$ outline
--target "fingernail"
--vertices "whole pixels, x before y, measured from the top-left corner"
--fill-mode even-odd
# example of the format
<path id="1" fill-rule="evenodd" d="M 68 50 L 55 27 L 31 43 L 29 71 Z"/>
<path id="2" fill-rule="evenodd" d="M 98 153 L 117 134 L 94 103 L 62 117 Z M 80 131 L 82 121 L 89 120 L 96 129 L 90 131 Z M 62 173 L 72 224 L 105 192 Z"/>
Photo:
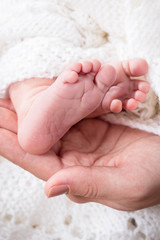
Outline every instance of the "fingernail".
<path id="1" fill-rule="evenodd" d="M 47 197 L 48 195 L 49 199 L 50 197 L 54 197 L 60 195 L 65 194 L 69 192 L 69 186 L 67 185 L 54 185 L 56 186 L 52 186 L 48 191 Z"/>

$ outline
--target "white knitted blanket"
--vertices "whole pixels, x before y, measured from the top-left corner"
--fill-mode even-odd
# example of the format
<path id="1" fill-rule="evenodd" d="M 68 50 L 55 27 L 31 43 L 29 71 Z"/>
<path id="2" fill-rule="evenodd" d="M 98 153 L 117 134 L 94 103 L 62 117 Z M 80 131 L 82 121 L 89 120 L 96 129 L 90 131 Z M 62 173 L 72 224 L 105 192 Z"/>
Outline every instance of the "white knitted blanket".
<path id="1" fill-rule="evenodd" d="M 160 135 L 160 118 L 158 97 L 160 97 L 160 46 L 159 42 L 160 36 L 160 0 L 153 0 L 58 0 L 0 0 L 0 96 L 4 97 L 7 93 L 7 87 L 14 81 L 20 81 L 25 78 L 38 77 L 50 77 L 57 76 L 70 62 L 96 58 L 105 63 L 111 61 L 125 59 L 133 57 L 143 57 L 148 61 L 150 68 L 147 79 L 151 84 L 152 89 L 145 103 L 141 104 L 137 110 L 131 113 L 124 112 L 116 115 L 108 114 L 103 118 L 114 123 L 119 123 L 155 133 Z M 0 159 L 0 240 L 69 240 L 104 240 L 160 240 L 160 229 L 159 206 L 135 212 L 120 212 L 98 204 L 92 203 L 81 205 L 73 204 L 63 196 L 48 201 L 43 192 L 44 183 L 5 160 Z"/>

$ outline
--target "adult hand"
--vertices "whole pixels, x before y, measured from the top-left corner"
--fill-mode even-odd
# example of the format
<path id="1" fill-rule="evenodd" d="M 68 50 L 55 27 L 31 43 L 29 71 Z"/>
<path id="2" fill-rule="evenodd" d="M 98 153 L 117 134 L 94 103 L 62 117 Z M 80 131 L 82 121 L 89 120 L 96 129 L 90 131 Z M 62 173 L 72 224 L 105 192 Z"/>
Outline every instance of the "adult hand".
<path id="1" fill-rule="evenodd" d="M 61 140 L 54 149 L 43 155 L 37 156 L 26 153 L 21 149 L 17 141 L 16 130 L 16 117 L 15 113 L 9 110 L 0 108 L 1 115 L 0 126 L 0 142 L 0 154 L 7 158 L 14 163 L 29 171 L 41 179 L 46 180 L 51 177 L 48 181 L 45 188 L 46 193 L 49 197 L 54 196 L 67 191 L 67 196 L 73 201 L 80 203 L 93 201 L 121 210 L 135 210 L 158 204 L 160 200 L 160 137 L 141 131 L 122 126 L 109 124 L 103 121 L 96 119 L 87 119 L 74 126 Z M 9 123 L 14 119 L 14 124 Z M 4 121 L 2 116 L 6 116 Z"/>
<path id="2" fill-rule="evenodd" d="M 65 186 L 69 187 L 67 196 L 73 201 L 80 203 L 93 201 L 121 210 L 135 210 L 151 206 L 160 203 L 160 137 L 156 136 L 156 135 L 122 126 L 109 124 L 97 119 L 87 119 L 89 120 L 84 120 L 70 130 L 64 137 L 61 142 L 61 146 L 59 150 L 59 160 L 62 164 L 62 169 L 53 175 L 48 181 L 45 189 L 46 193 L 49 197 L 56 195 L 58 191 L 57 186 L 60 186 L 59 190 L 61 194 L 63 190 L 68 190 Z"/>

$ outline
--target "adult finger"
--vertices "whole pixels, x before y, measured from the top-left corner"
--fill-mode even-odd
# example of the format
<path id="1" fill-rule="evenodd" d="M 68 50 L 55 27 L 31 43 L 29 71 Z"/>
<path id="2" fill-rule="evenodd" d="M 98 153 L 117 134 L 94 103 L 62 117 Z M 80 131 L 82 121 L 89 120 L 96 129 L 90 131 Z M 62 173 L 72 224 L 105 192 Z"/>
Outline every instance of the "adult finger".
<path id="1" fill-rule="evenodd" d="M 17 133 L 17 117 L 16 113 L 6 108 L 4 108 L 0 107 L 0 128 L 3 128 L 11 131 L 15 133 Z"/>
<path id="2" fill-rule="evenodd" d="M 124 199 L 126 200 L 132 199 L 134 191 L 137 186 L 133 181 L 129 184 L 128 183 L 127 174 L 126 176 L 127 170 L 122 168 L 108 167 L 91 167 L 93 168 L 77 166 L 78 167 L 71 167 L 61 170 L 51 177 L 46 184 L 45 188 L 45 192 L 48 197 L 51 197 L 66 193 L 72 201 L 81 202 L 93 201 L 101 203 L 117 209 L 126 210 L 130 210 L 130 203 L 126 207 L 124 203 Z"/>
<path id="3" fill-rule="evenodd" d="M 28 171 L 37 177 L 41 179 L 46 181 L 48 179 L 57 171 L 62 167 L 60 162 L 58 158 L 54 152 L 49 152 L 44 155 L 32 155 L 23 151 L 23 150 L 20 146 L 17 139 L 17 135 L 14 133 L 5 129 L 0 128 L 0 155 L 17 165 Z"/>
<path id="4" fill-rule="evenodd" d="M 10 110 L 14 111 L 14 108 L 10 99 L 4 99 L 0 98 L 0 107 L 6 108 Z"/>

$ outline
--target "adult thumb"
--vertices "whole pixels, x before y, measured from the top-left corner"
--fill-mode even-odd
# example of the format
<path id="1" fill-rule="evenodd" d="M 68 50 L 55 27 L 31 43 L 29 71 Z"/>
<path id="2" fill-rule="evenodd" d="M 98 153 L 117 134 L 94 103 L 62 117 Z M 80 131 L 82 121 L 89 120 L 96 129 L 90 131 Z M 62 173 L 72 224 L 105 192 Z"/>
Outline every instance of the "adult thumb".
<path id="1" fill-rule="evenodd" d="M 47 182 L 45 188 L 45 192 L 48 197 L 51 197 L 66 193 L 70 196 L 85 198 L 85 202 L 90 201 L 95 201 L 99 202 L 108 201 L 114 201 L 122 191 L 121 183 L 124 182 L 121 180 L 123 175 L 121 173 L 120 169 L 112 167 L 87 167 L 77 166 L 75 167 L 69 167 L 61 170 L 52 176 Z"/>

